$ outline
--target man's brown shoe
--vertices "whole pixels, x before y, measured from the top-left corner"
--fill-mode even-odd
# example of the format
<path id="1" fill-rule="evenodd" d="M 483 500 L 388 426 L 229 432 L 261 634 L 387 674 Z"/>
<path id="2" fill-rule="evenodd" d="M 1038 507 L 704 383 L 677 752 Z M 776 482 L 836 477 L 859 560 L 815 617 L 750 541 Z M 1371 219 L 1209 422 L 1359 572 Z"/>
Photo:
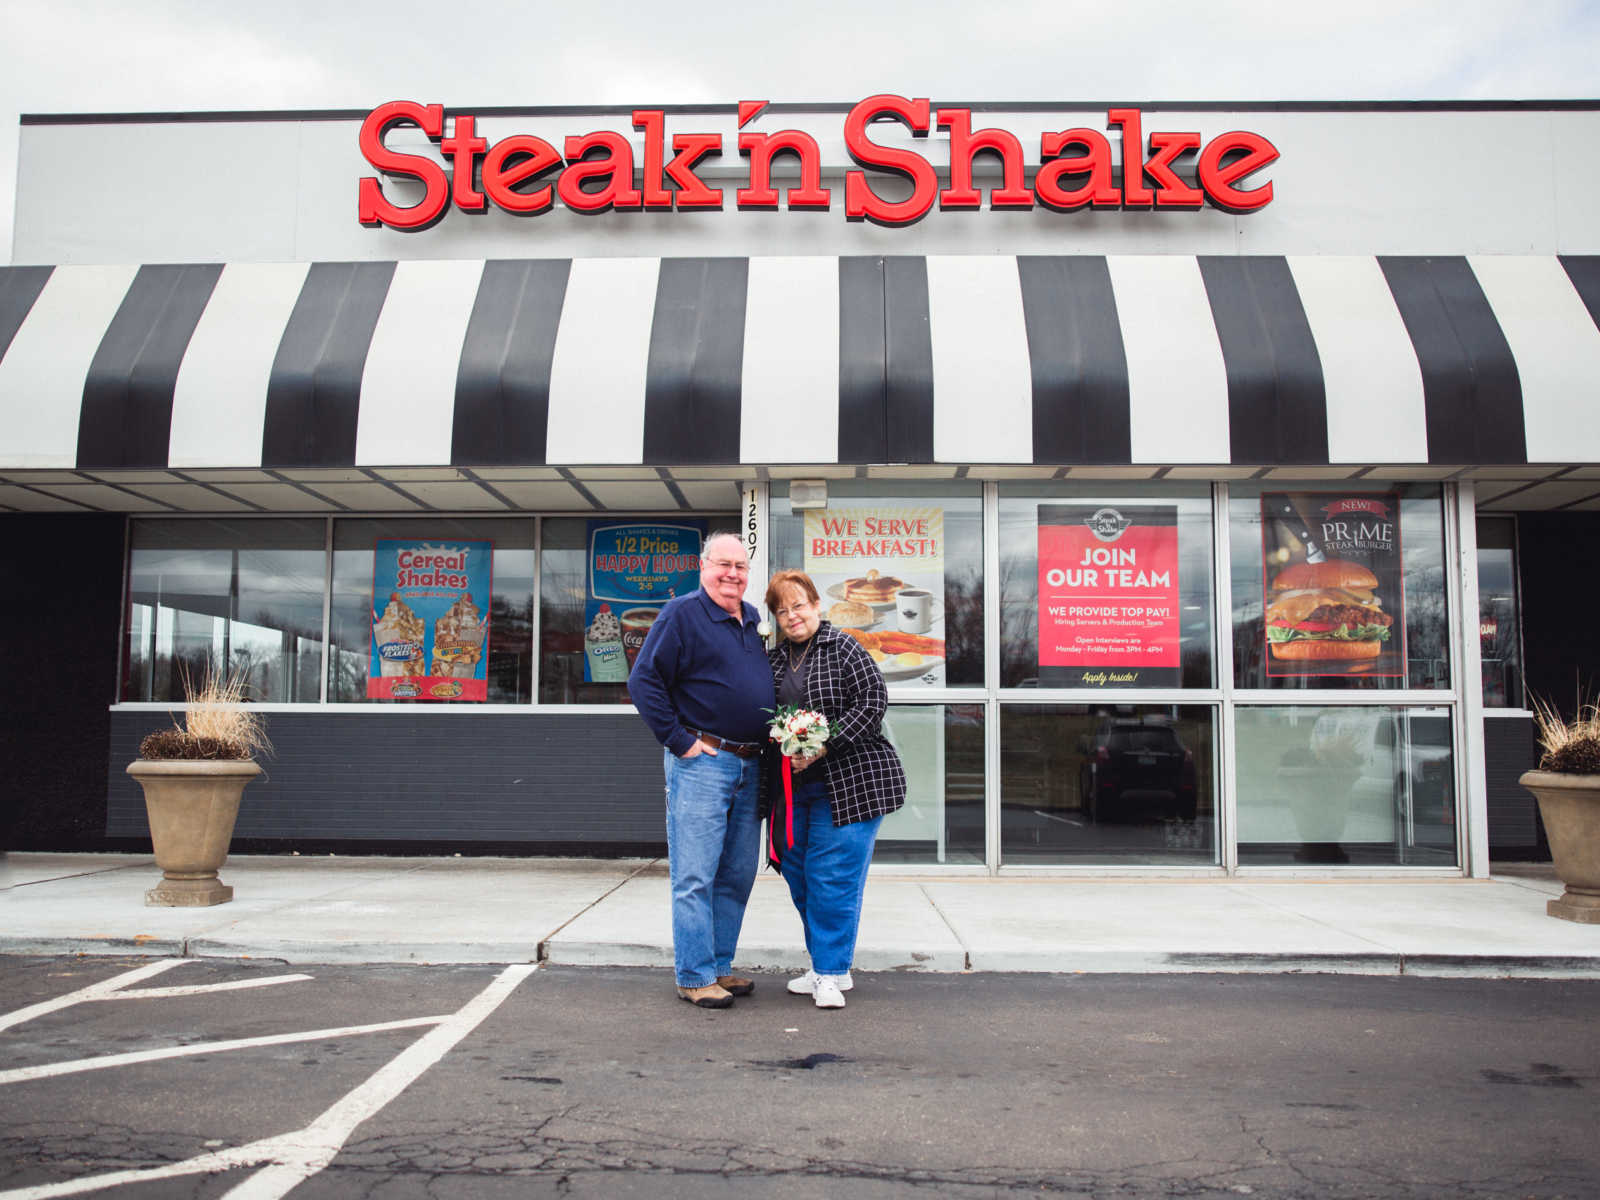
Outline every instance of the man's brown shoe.
<path id="1" fill-rule="evenodd" d="M 717 984 L 734 996 L 747 996 L 753 992 L 755 985 L 753 980 L 733 975 L 729 975 L 717 978 Z"/>
<path id="2" fill-rule="evenodd" d="M 699 1007 L 716 1009 L 727 1008 L 733 1006 L 733 994 L 718 984 L 713 984 L 702 987 L 694 988 L 678 987 L 677 992 L 680 998 Z"/>

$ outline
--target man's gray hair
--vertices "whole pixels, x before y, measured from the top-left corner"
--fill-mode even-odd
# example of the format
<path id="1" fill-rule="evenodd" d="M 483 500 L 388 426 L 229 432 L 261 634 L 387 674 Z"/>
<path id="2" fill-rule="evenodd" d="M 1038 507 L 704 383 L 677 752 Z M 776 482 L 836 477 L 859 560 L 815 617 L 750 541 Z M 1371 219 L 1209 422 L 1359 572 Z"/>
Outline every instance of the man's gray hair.
<path id="1" fill-rule="evenodd" d="M 709 532 L 703 542 L 701 556 L 705 557 L 710 545 L 716 540 L 723 538 L 732 538 L 744 546 L 744 537 L 738 532 L 731 529 L 720 529 Z"/>

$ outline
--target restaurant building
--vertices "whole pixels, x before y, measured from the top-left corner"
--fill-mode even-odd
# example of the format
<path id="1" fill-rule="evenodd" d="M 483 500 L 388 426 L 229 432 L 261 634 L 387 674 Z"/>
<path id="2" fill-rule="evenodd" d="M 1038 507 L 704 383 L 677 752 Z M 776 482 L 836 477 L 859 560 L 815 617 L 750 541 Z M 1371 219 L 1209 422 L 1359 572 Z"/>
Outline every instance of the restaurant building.
<path id="1" fill-rule="evenodd" d="M 277 749 L 239 815 L 236 850 L 649 854 L 663 849 L 661 752 L 627 701 L 626 671 L 661 601 L 695 583 L 699 539 L 726 528 L 748 539 L 757 602 L 772 569 L 803 567 L 884 671 L 911 796 L 883 828 L 875 861 L 923 870 L 1124 874 L 1488 874 L 1490 858 L 1540 858 L 1544 849 L 1533 802 L 1514 781 L 1533 761 L 1530 694 L 1571 710 L 1600 667 L 1591 607 L 1600 483 L 1600 165 L 1597 103 L 951 104 L 883 94 L 851 103 L 475 110 L 402 99 L 365 111 L 23 117 L 12 267 L 0 268 L 0 515 L 9 557 L 5 763 L 16 797 L 7 844 L 27 848 L 136 847 L 147 835 L 141 797 L 123 768 L 207 671 L 241 675 Z"/>

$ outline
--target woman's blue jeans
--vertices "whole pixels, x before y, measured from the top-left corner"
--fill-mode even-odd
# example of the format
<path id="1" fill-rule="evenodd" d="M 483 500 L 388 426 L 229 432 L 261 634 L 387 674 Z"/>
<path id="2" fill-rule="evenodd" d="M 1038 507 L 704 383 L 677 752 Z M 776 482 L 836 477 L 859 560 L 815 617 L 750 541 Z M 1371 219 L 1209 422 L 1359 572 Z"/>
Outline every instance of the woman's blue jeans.
<path id="1" fill-rule="evenodd" d="M 739 757 L 726 749 L 714 755 L 703 753 L 687 760 L 664 750 L 667 808 L 666 812 L 676 984 L 682 987 L 703 987 L 730 973 L 741 925 L 758 866 L 760 835 L 758 796 L 761 759 Z"/>
<path id="2" fill-rule="evenodd" d="M 773 808 L 781 852 L 781 870 L 803 923 L 807 950 L 816 974 L 843 975 L 851 970 L 859 925 L 862 900 L 872 852 L 882 816 L 841 826 L 833 825 L 830 797 L 820 764 L 794 776 L 794 847 L 786 847 L 781 794 Z"/>

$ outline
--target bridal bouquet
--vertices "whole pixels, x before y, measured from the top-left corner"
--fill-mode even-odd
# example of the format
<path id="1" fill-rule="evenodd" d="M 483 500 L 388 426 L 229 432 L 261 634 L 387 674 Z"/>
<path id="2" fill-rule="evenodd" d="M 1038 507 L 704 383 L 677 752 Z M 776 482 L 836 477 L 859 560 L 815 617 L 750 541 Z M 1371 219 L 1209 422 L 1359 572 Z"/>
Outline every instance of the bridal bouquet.
<path id="1" fill-rule="evenodd" d="M 827 718 L 821 713 L 792 706 L 785 706 L 775 710 L 769 725 L 769 738 L 779 743 L 780 751 L 787 757 L 811 756 L 827 742 L 830 730 Z"/>

